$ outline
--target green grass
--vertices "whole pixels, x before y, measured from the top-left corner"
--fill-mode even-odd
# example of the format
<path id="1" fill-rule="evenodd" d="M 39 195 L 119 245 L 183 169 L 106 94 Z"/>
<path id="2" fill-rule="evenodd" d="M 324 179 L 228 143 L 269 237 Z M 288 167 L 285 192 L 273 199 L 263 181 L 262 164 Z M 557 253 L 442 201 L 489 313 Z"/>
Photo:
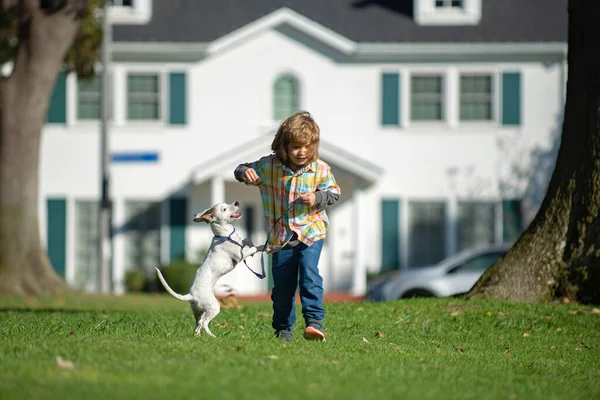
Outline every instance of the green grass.
<path id="1" fill-rule="evenodd" d="M 242 309 L 224 309 L 210 325 L 217 338 L 193 337 L 193 320 L 187 304 L 165 296 L 101 297 L 73 295 L 66 297 L 43 299 L 0 298 L 0 399 L 178 399 L 183 398 L 206 399 L 540 399 L 600 399 L 600 314 L 594 308 L 571 304 L 553 304 L 537 305 L 443 299 L 414 300 L 391 303 L 340 303 L 327 305 L 327 339 L 326 343 L 306 342 L 298 332 L 293 343 L 284 344 L 273 340 L 270 325 L 271 303 L 244 303 Z M 59 368 L 56 356 L 73 363 L 73 368 Z"/>

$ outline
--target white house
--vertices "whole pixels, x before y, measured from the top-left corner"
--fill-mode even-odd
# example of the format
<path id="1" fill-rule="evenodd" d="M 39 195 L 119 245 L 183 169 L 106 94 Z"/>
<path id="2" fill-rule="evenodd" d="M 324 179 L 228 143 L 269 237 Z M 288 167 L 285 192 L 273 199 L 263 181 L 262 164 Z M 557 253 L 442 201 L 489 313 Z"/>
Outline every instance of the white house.
<path id="1" fill-rule="evenodd" d="M 121 0 L 111 10 L 114 25 L 111 66 L 110 179 L 114 232 L 113 285 L 121 294 L 126 270 L 141 267 L 151 276 L 154 265 L 185 257 L 190 259 L 212 239 L 207 225 L 192 223 L 193 215 L 220 201 L 240 201 L 245 215 L 237 225 L 242 234 L 261 244 L 265 235 L 258 191 L 235 181 L 232 173 L 237 165 L 266 155 L 279 121 L 299 109 L 310 110 L 322 129 L 321 158 L 331 165 L 342 191 L 342 201 L 329 210 L 331 228 L 320 264 L 326 291 L 365 292 L 367 273 L 430 264 L 473 245 L 514 239 L 533 216 L 544 194 L 560 135 L 566 78 L 567 0 L 417 0 L 411 1 L 343 0 L 179 1 Z M 61 74 L 57 80 L 42 141 L 40 194 L 41 229 L 53 266 L 75 288 L 96 291 L 98 279 L 97 241 L 100 174 L 99 80 L 80 83 L 74 75 Z M 270 284 L 241 267 L 222 279 L 242 294 L 266 293 Z M 259 254 L 249 264 L 260 270 Z"/>

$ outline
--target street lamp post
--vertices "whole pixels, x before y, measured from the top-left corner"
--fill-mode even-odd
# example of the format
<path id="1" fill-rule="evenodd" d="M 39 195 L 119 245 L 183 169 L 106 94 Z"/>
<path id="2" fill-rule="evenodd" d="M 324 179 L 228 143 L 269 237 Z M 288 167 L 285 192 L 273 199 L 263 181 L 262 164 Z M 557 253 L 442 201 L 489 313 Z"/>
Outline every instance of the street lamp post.
<path id="1" fill-rule="evenodd" d="M 104 5 L 102 25 L 103 34 L 102 51 L 101 55 L 102 61 L 101 119 L 100 124 L 100 153 L 101 195 L 99 209 L 99 273 L 100 292 L 106 294 L 111 293 L 112 247 L 112 204 L 110 199 L 109 184 L 110 180 L 109 169 L 108 133 L 109 129 L 108 123 L 109 111 L 111 106 L 109 74 L 110 52 L 110 46 L 112 39 L 112 32 L 110 22 L 108 16 L 108 10 L 110 6 L 110 0 L 105 0 Z"/>

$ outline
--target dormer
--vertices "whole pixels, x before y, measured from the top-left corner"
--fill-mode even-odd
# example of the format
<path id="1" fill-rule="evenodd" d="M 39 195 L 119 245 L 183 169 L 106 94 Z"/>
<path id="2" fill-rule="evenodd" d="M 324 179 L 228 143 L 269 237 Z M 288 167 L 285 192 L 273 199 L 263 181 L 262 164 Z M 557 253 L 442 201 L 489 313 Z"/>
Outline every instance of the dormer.
<path id="1" fill-rule="evenodd" d="M 417 24 L 425 26 L 430 25 L 446 25 L 450 26 L 463 25 L 477 25 L 481 18 L 482 0 L 413 0 L 414 19 Z"/>
<path id="2" fill-rule="evenodd" d="M 110 0 L 111 6 L 109 10 L 109 16 L 111 24 L 123 24 L 127 25 L 146 24 L 149 22 L 152 15 L 152 0 Z"/>

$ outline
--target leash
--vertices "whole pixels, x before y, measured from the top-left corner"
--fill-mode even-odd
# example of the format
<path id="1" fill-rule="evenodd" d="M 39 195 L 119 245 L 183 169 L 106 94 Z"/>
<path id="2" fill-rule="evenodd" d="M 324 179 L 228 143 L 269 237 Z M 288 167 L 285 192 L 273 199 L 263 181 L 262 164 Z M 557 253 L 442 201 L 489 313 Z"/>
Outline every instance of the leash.
<path id="1" fill-rule="evenodd" d="M 236 232 L 235 227 L 232 232 L 227 236 L 214 236 L 214 238 L 221 242 L 229 241 L 230 242 L 235 244 L 243 249 L 244 248 L 243 244 L 241 244 L 236 241 L 232 238 L 232 235 Z M 243 260 L 243 261 L 247 268 L 256 276 L 260 279 L 262 279 L 266 276 L 265 271 L 263 265 L 262 275 L 260 275 L 251 269 L 247 263 L 246 259 Z"/>
<path id="2" fill-rule="evenodd" d="M 271 234 L 273 230 L 277 224 L 295 205 L 299 199 L 298 197 L 295 201 L 291 203 L 284 213 L 277 218 L 271 227 L 269 231 L 262 251 L 261 258 L 261 274 L 259 274 L 254 271 L 246 264 L 252 273 L 260 279 L 264 279 L 266 276 L 264 261 L 264 254 L 266 251 Z"/>
<path id="3" fill-rule="evenodd" d="M 269 240 L 270 236 L 274 228 L 279 221 L 291 210 L 293 206 L 297 203 L 298 199 L 293 202 L 290 205 L 287 209 L 274 223 L 271 227 L 268 233 L 262 252 L 265 253 Z M 266 278 L 266 273 L 264 261 L 264 254 L 261 255 L 261 273 L 255 272 L 247 263 L 246 259 L 242 260 L 246 266 L 257 278 L 262 279 Z M 243 249 L 244 247 L 243 245 L 234 240 L 230 237 L 235 233 L 235 227 L 232 232 L 227 236 L 214 236 L 215 239 L 222 242 L 228 241 L 233 243 L 237 245 Z"/>

